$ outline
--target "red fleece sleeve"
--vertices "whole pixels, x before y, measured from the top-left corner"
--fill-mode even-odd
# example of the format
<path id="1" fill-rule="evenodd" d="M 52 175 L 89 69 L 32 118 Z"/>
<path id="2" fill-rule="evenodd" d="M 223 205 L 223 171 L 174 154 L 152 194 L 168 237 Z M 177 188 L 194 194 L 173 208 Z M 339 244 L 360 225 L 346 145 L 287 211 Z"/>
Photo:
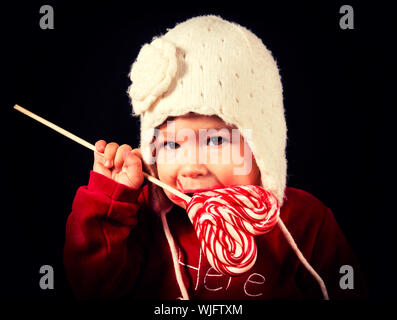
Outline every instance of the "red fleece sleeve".
<path id="1" fill-rule="evenodd" d="M 78 189 L 72 205 L 72 211 L 67 220 L 64 251 L 64 263 L 68 279 L 76 296 L 80 298 L 113 297 L 121 296 L 131 289 L 139 272 L 142 259 L 142 253 L 138 244 L 134 242 L 134 227 L 137 223 L 137 213 L 140 206 L 138 200 L 141 190 L 136 190 L 129 188 L 91 170 L 88 186 L 83 186 Z"/>

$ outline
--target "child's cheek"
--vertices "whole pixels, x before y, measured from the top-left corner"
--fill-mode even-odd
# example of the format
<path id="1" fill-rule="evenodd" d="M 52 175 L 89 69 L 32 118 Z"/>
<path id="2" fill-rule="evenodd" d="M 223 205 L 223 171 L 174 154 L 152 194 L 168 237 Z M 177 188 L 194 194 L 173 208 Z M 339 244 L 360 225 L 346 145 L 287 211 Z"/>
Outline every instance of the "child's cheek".
<path id="1" fill-rule="evenodd" d="M 216 169 L 219 180 L 221 180 L 224 185 L 236 185 L 240 184 L 244 185 L 251 184 L 260 185 L 260 172 L 257 166 L 253 155 L 251 150 L 248 145 L 242 140 L 240 144 L 231 144 L 229 150 L 230 158 L 229 162 L 219 166 Z"/>
<path id="2" fill-rule="evenodd" d="M 157 170 L 159 179 L 163 182 L 175 188 L 177 188 L 176 180 L 177 178 L 177 169 L 175 164 L 157 164 Z"/>

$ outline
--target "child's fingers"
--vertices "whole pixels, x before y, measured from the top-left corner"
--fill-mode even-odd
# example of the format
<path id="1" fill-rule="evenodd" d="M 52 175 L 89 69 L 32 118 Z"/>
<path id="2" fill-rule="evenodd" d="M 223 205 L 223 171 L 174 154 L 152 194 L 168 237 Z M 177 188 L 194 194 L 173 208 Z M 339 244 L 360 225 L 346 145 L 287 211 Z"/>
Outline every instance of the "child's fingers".
<path id="1" fill-rule="evenodd" d="M 128 144 L 124 144 L 118 148 L 116 154 L 114 161 L 114 167 L 116 171 L 117 172 L 122 170 L 122 168 L 124 161 L 125 156 L 125 152 L 129 152 L 132 150 L 131 146 L 127 145 Z"/>
<path id="2" fill-rule="evenodd" d="M 107 143 L 104 153 L 104 164 L 106 168 L 112 168 L 114 164 L 114 160 L 117 150 L 119 147 L 118 143 L 112 142 L 108 144 Z"/>
<path id="3" fill-rule="evenodd" d="M 106 141 L 104 140 L 98 140 L 95 144 L 96 153 L 95 151 L 94 154 L 94 160 L 93 171 L 97 172 L 104 175 L 108 177 L 112 176 L 111 175 L 110 171 L 105 167 L 104 166 L 104 156 L 98 153 L 103 153 L 105 149 L 106 145 Z"/>
<path id="4" fill-rule="evenodd" d="M 94 152 L 94 166 L 97 162 L 98 163 L 104 164 L 104 157 L 100 154 L 98 153 L 103 153 L 105 149 L 106 145 L 106 141 L 104 140 L 98 140 L 95 144 L 95 148 L 96 152 Z"/>
<path id="5" fill-rule="evenodd" d="M 105 150 L 106 145 L 106 141 L 104 140 L 98 140 L 95 144 L 96 151 L 100 152 L 98 153 L 103 153 Z"/>
<path id="6" fill-rule="evenodd" d="M 131 187 L 137 189 L 142 185 L 144 178 L 142 170 L 142 162 L 140 157 L 133 150 L 126 154 L 123 167 L 122 169 L 127 175 L 130 188 Z"/>
<path id="7" fill-rule="evenodd" d="M 142 162 L 143 160 L 143 156 L 142 158 L 141 150 L 138 148 L 133 149 L 131 152 L 133 152 L 131 153 L 137 156 L 141 159 Z"/>
<path id="8" fill-rule="evenodd" d="M 126 152 L 124 163 L 124 167 L 133 169 L 142 171 L 142 162 L 140 157 L 132 150 L 127 154 Z"/>

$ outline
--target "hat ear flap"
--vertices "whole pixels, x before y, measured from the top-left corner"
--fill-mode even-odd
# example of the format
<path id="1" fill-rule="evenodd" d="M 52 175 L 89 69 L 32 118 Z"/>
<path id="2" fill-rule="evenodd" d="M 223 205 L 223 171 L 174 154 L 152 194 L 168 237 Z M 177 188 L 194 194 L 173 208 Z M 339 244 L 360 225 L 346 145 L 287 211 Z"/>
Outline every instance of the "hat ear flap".
<path id="1" fill-rule="evenodd" d="M 149 200 L 149 204 L 152 210 L 157 214 L 159 214 L 164 211 L 168 212 L 175 205 L 167 196 L 161 187 L 153 183 L 148 181 Z M 156 164 L 147 164 L 143 161 L 143 168 L 145 172 L 154 177 L 158 179 L 158 175 L 157 168 Z"/>

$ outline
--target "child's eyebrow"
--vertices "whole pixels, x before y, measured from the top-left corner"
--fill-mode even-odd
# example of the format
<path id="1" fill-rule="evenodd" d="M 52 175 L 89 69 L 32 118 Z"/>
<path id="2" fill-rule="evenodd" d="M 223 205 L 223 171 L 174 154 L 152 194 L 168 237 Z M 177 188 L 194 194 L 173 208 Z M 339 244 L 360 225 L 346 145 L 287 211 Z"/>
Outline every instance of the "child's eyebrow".
<path id="1" fill-rule="evenodd" d="M 233 126 L 227 124 L 223 124 L 221 123 L 214 126 L 212 126 L 209 128 L 204 128 L 190 129 L 193 130 L 197 135 L 198 137 L 199 133 L 199 130 L 209 130 L 214 129 L 218 131 L 224 130 L 225 129 L 231 134 L 233 129 L 237 129 L 237 127 L 233 125 Z M 153 137 L 153 140 L 151 141 L 160 141 L 165 140 L 168 132 L 167 130 L 167 126 L 164 126 L 163 129 L 159 128 L 161 133 L 157 136 Z"/>
<path id="2" fill-rule="evenodd" d="M 198 133 L 200 129 L 201 130 L 213 130 L 211 129 L 221 130 L 225 129 L 229 131 L 233 131 L 231 130 L 236 129 L 236 127 L 228 125 L 223 124 L 219 124 L 219 125 L 212 126 L 208 128 L 196 128 L 198 129 L 188 128 Z M 167 132 L 167 127 L 164 127 L 164 129 L 159 129 L 165 133 Z"/>
<path id="3" fill-rule="evenodd" d="M 213 126 L 212 126 L 208 128 L 201 128 L 203 129 L 207 129 L 216 128 L 214 129 L 221 128 L 234 129 L 238 128 L 233 124 L 229 124 L 222 121 L 223 122 L 219 122 Z M 175 122 L 175 118 L 177 117 L 170 117 L 160 125 L 156 128 L 158 129 L 167 128 L 167 123 L 170 123 Z"/>
<path id="4" fill-rule="evenodd" d="M 230 130 L 238 128 L 234 125 L 230 125 L 223 123 L 224 124 L 220 124 L 212 128 L 217 129 L 226 129 Z"/>

